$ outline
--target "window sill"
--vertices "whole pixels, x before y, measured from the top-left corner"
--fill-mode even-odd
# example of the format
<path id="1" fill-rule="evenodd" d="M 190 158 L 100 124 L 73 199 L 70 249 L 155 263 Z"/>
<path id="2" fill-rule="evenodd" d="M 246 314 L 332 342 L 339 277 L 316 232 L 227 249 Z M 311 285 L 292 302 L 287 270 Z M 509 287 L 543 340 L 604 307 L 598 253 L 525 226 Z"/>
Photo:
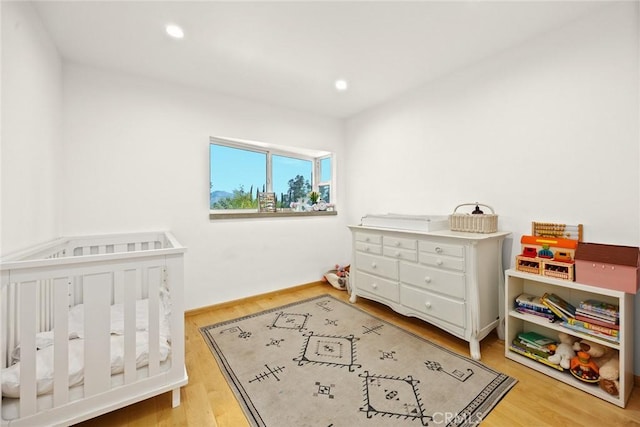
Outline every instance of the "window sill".
<path id="1" fill-rule="evenodd" d="M 287 211 L 277 211 L 275 212 L 246 212 L 224 213 L 210 213 L 210 220 L 244 219 L 253 218 L 262 218 L 285 217 L 304 217 L 327 216 L 333 216 L 337 215 L 338 211 L 307 211 L 303 212 Z"/>

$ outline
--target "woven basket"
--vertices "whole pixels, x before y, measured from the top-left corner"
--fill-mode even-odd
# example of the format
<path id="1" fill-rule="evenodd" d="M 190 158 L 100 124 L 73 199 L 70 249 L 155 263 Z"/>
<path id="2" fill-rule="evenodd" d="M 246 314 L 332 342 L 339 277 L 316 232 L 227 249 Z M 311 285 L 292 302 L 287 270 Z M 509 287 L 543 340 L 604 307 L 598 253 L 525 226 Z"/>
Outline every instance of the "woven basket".
<path id="1" fill-rule="evenodd" d="M 465 203 L 457 206 L 449 217 L 449 223 L 451 231 L 457 231 L 479 233 L 493 233 L 497 231 L 498 215 L 495 214 L 493 208 L 485 204 L 473 203 Z M 457 213 L 457 210 L 463 206 L 482 206 L 491 209 L 491 214 L 479 214 Z"/>

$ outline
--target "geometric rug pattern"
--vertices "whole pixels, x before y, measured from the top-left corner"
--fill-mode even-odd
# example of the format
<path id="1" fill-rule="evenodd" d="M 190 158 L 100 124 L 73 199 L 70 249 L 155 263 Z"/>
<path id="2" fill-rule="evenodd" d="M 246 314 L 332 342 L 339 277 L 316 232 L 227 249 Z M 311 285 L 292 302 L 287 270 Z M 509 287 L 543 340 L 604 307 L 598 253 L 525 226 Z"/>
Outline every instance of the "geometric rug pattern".
<path id="1" fill-rule="evenodd" d="M 476 426 L 516 383 L 515 379 L 495 371 L 481 363 L 451 351 L 365 312 L 355 305 L 341 301 L 329 295 L 323 295 L 258 313 L 204 327 L 200 330 L 252 426 L 272 427 L 299 426 Z"/>

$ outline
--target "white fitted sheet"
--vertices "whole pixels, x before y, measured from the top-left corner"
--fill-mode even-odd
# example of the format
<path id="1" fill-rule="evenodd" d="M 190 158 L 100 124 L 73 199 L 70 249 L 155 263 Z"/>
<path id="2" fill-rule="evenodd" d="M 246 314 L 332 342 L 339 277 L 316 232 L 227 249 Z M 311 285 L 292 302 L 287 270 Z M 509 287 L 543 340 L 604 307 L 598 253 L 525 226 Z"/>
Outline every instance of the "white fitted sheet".
<path id="1" fill-rule="evenodd" d="M 69 388 L 82 384 L 84 379 L 84 351 L 86 343 L 84 337 L 84 308 L 81 303 L 69 309 L 69 339 L 68 344 L 69 378 Z M 38 333 L 36 337 L 36 368 L 37 396 L 53 392 L 54 364 L 54 351 L 53 338 L 54 330 Z M 113 304 L 111 308 L 110 346 L 111 374 L 118 374 L 124 371 L 124 312 L 122 304 Z M 148 299 L 136 300 L 136 367 L 140 368 L 147 365 L 149 360 L 148 311 Z M 13 360 L 17 362 L 2 370 L 2 393 L 4 397 L 18 398 L 20 393 L 20 347 L 13 351 Z M 170 342 L 167 312 L 164 302 L 160 302 L 160 353 L 159 358 L 161 362 L 166 360 L 170 352 Z"/>

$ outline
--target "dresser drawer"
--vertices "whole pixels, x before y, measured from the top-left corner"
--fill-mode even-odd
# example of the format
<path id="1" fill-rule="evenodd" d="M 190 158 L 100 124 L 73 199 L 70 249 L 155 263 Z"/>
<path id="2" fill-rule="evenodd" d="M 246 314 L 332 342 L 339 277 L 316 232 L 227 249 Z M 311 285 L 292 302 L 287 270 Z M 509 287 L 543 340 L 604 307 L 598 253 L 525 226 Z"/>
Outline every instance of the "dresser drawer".
<path id="1" fill-rule="evenodd" d="M 398 283 L 362 272 L 363 271 L 356 271 L 356 283 L 357 293 L 363 292 L 382 297 L 393 302 L 399 302 L 399 287 Z"/>
<path id="2" fill-rule="evenodd" d="M 426 290 L 441 293 L 459 299 L 464 300 L 466 295 L 465 278 L 465 274 L 455 272 L 436 269 L 417 264 L 413 264 L 401 262 L 399 267 L 400 281 Z"/>
<path id="3" fill-rule="evenodd" d="M 464 272 L 465 270 L 465 263 L 463 258 L 459 258 L 428 253 L 424 252 L 419 252 L 419 262 L 431 266 L 452 270 Z"/>
<path id="4" fill-rule="evenodd" d="M 384 246 L 383 250 L 383 254 L 388 257 L 397 259 L 410 261 L 417 262 L 417 252 L 414 250 L 401 249 L 392 247 Z"/>
<path id="5" fill-rule="evenodd" d="M 356 269 L 395 280 L 398 280 L 398 261 L 393 259 L 385 258 L 381 256 L 371 255 L 360 253 L 356 253 L 355 260 L 356 258 Z"/>
<path id="6" fill-rule="evenodd" d="M 443 255 L 464 258 L 464 246 L 428 241 L 419 241 L 419 251 L 439 255 Z"/>
<path id="7" fill-rule="evenodd" d="M 405 306 L 429 316 L 446 322 L 464 328 L 465 326 L 465 306 L 464 302 L 459 301 L 436 295 L 429 292 L 406 286 L 401 286 L 400 291 L 400 303 Z"/>
<path id="8" fill-rule="evenodd" d="M 382 235 L 380 234 L 369 233 L 363 232 L 356 232 L 355 235 L 355 241 L 358 242 L 362 242 L 376 244 L 381 245 L 382 243 Z"/>
<path id="9" fill-rule="evenodd" d="M 417 246 L 417 240 L 415 239 L 402 238 L 400 237 L 384 236 L 383 241 L 384 246 L 395 248 L 403 249 L 416 250 Z"/>
<path id="10" fill-rule="evenodd" d="M 355 243 L 355 247 L 356 251 L 374 254 L 382 254 L 382 246 L 378 244 L 373 244 L 366 242 L 356 241 Z"/>

